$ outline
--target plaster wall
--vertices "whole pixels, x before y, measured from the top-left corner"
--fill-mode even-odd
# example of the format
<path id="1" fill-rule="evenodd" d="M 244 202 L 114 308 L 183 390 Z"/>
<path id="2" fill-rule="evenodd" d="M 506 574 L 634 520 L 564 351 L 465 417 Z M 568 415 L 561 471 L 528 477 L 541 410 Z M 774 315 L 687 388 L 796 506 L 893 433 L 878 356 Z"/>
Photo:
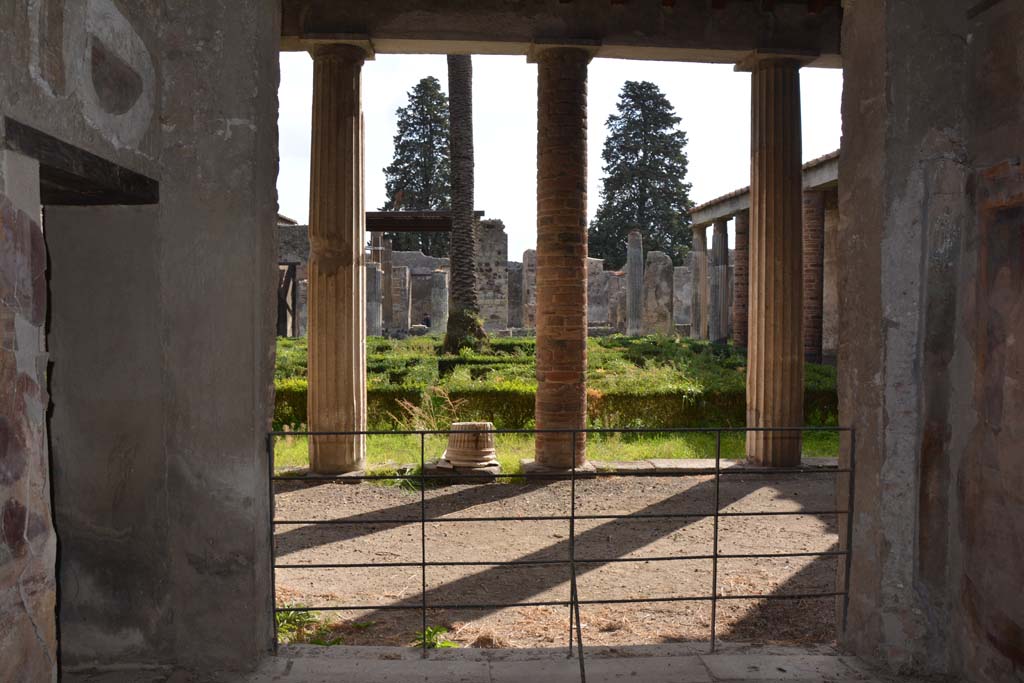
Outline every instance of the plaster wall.
<path id="1" fill-rule="evenodd" d="M 55 618 L 56 582 L 54 572 L 56 540 L 51 514 L 46 421 L 48 394 L 46 379 L 47 355 L 44 332 L 46 308 L 46 253 L 40 222 L 38 165 L 34 160 L 0 149 L 0 653 L 0 680 L 56 681 L 57 675 L 57 638 Z"/>
<path id="2" fill-rule="evenodd" d="M 272 634 L 268 573 L 265 433 L 269 427 L 272 398 L 275 244 L 276 111 L 278 16 L 274 6 L 231 0 L 203 3 L 175 0 L 38 1 L 0 4 L 0 24 L 7 29 L 0 45 L 0 114 L 42 129 L 45 133 L 160 182 L 161 205 L 144 208 L 50 208 L 58 273 L 51 271 L 56 294 L 50 343 L 55 349 L 52 398 L 57 534 L 60 538 L 62 666 L 173 665 L 196 668 L 250 668 L 270 649 Z M 27 332 L 43 320 L 34 314 L 15 324 L 19 367 L 33 355 L 33 372 L 20 368 L 25 392 L 17 414 L 31 429 L 22 433 L 35 478 L 20 475 L 17 484 L 40 497 L 47 488 L 41 417 L 46 403 L 42 338 Z M 11 617 L 17 635 L 33 620 L 34 646 L 17 648 L 19 673 L 39 681 L 56 674 L 52 643 L 53 613 L 26 611 Z M 52 537 L 37 505 L 26 518 L 34 564 L 17 573 L 44 588 L 53 581 Z M 0 261 L 0 279 L 37 281 L 45 263 L 32 248 L 13 262 Z M 0 558 L 0 615 L 14 603 L 11 569 Z M 28 216 L 38 216 L 39 197 L 24 201 Z M 34 292 L 32 306 L 45 310 L 45 289 Z"/>
<path id="3" fill-rule="evenodd" d="M 1024 9 L 1017 3 L 995 3 L 969 19 L 961 2 L 855 3 L 844 16 L 844 141 L 840 163 L 839 292 L 840 422 L 857 427 L 857 489 L 850 614 L 842 642 L 858 654 L 882 660 L 895 668 L 942 673 L 978 681 L 1014 680 L 1024 671 L 1024 600 L 1020 592 L 1019 560 L 1024 542 L 1024 462 L 1018 457 L 1024 414 L 1022 349 L 1016 341 L 1024 332 L 1020 294 L 1024 280 L 1024 180 L 1019 161 L 1024 154 L 1024 51 L 1015 35 L 1024 21 Z"/>

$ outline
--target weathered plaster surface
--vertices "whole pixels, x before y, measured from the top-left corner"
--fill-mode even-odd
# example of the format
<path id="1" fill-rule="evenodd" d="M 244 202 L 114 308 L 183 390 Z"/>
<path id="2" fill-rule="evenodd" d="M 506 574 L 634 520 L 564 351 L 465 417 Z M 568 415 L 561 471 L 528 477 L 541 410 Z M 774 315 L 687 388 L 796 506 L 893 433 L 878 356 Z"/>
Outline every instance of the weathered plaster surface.
<path id="1" fill-rule="evenodd" d="M 854 4 L 844 20 L 844 141 L 840 171 L 839 284 L 840 421 L 857 426 L 857 491 L 850 619 L 842 641 L 851 649 L 899 668 L 945 673 L 986 681 L 1013 680 L 1024 673 L 1024 600 L 1021 596 L 1019 567 L 1024 543 L 1023 462 L 1019 456 L 1024 416 L 1021 297 L 1024 262 L 1024 179 L 1019 166 L 1024 150 L 1024 53 L 1016 36 L 1024 11 L 1012 3 L 999 3 L 969 20 L 958 2 Z"/>
<path id="2" fill-rule="evenodd" d="M 48 396 L 46 382 L 47 355 L 44 340 L 46 304 L 46 252 L 39 220 L 38 167 L 30 160 L 0 150 L 0 654 L 0 680 L 57 680 L 57 645 L 55 615 L 56 582 L 54 576 L 56 541 L 51 516 L 45 417 Z"/>

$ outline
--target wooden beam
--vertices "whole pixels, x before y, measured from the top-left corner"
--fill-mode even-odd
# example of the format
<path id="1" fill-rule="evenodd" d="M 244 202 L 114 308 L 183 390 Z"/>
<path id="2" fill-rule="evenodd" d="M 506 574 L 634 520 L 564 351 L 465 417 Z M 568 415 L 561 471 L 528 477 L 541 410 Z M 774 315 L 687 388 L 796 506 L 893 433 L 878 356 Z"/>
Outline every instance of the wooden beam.
<path id="1" fill-rule="evenodd" d="M 366 212 L 366 231 L 371 232 L 451 232 L 451 213 L 447 211 L 388 211 L 386 212 Z M 484 211 L 477 211 L 473 213 L 478 219 L 484 215 Z"/>
<path id="2" fill-rule="evenodd" d="M 40 184 L 42 205 L 142 205 L 159 203 L 159 182 L 130 170 L 15 120 L 5 116 L 0 146 L 37 160 L 40 165 Z"/>

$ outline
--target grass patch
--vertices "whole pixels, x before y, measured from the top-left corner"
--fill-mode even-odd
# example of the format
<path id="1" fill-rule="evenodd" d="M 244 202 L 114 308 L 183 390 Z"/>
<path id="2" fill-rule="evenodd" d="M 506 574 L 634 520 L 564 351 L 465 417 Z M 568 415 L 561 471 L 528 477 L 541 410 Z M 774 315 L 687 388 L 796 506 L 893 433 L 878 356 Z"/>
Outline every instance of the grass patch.
<path id="1" fill-rule="evenodd" d="M 588 437 L 587 456 L 589 460 L 599 462 L 656 459 L 715 458 L 716 438 L 712 432 L 668 435 L 593 434 Z M 406 465 L 418 467 L 420 463 L 420 437 L 413 435 L 389 435 L 367 436 L 367 461 L 370 468 L 394 468 Z M 520 461 L 534 458 L 534 436 L 527 434 L 497 434 L 496 439 L 497 456 L 505 473 L 516 474 L 521 471 Z M 308 438 L 298 437 L 279 437 L 275 444 L 275 471 L 308 467 Z M 839 435 L 834 432 L 808 432 L 803 435 L 803 457 L 838 457 Z M 745 436 L 741 433 L 722 433 L 722 457 L 726 459 L 743 459 L 745 452 Z M 426 435 L 423 440 L 425 461 L 430 462 L 441 457 L 447 442 L 445 435 Z"/>

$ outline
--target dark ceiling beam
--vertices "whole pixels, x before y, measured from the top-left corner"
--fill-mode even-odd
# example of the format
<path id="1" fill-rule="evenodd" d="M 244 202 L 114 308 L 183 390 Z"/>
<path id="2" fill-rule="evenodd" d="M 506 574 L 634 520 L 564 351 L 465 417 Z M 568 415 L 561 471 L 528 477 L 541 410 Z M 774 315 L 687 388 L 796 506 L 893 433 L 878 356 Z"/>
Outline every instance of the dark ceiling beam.
<path id="1" fill-rule="evenodd" d="M 366 231 L 371 232 L 450 232 L 452 228 L 451 212 L 447 211 L 380 211 L 380 212 L 366 212 Z M 478 218 L 485 215 L 483 211 L 477 211 L 473 214 Z"/>
<path id="2" fill-rule="evenodd" d="M 146 205 L 159 203 L 159 183 L 154 179 L 144 176 L 13 119 L 4 117 L 0 147 L 14 151 L 38 161 L 42 205 Z"/>

